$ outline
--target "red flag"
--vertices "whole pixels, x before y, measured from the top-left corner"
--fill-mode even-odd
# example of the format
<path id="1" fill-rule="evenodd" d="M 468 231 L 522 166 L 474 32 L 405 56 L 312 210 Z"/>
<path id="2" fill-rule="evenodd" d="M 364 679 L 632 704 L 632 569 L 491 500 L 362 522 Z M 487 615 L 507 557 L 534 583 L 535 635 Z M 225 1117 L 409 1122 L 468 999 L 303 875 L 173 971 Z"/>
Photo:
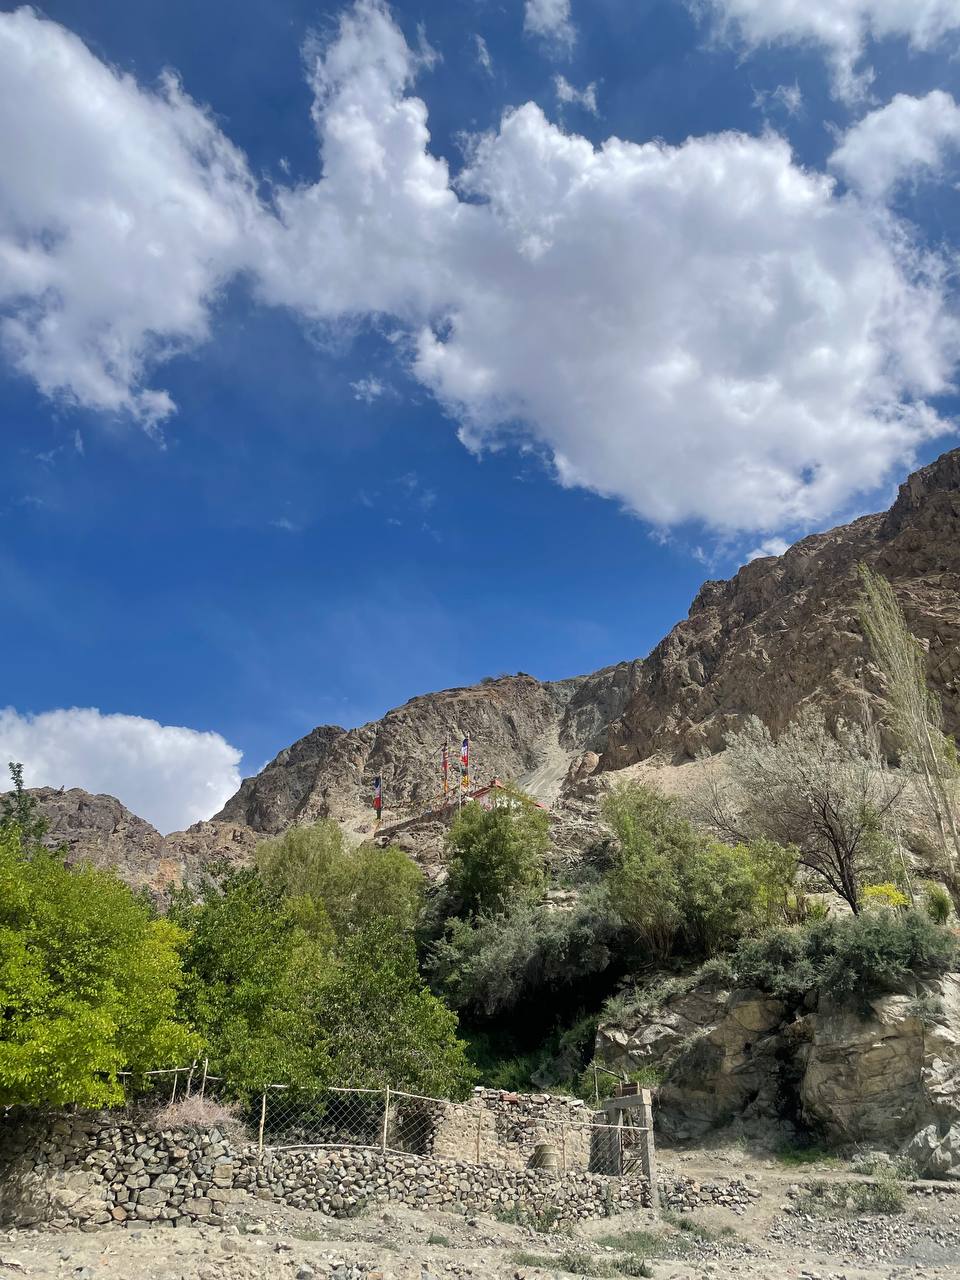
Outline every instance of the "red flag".
<path id="1" fill-rule="evenodd" d="M 466 788 L 469 784 L 469 738 L 464 737 L 462 741 L 461 752 L 461 787 Z"/>

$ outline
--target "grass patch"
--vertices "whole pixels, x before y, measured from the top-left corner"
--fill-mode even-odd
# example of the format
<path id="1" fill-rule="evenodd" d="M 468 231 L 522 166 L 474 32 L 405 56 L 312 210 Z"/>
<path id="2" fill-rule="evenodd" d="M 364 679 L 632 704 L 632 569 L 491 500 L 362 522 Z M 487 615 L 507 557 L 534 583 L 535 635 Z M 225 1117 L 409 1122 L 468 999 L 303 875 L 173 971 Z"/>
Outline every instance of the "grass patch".
<path id="1" fill-rule="evenodd" d="M 819 1217 L 839 1217 L 869 1214 L 882 1215 L 896 1215 L 906 1211 L 906 1197 L 903 1188 L 891 1171 L 869 1183 L 831 1183 L 823 1181 L 812 1182 L 794 1202 L 799 1213 Z"/>
<path id="2" fill-rule="evenodd" d="M 528 1227 L 542 1234 L 548 1234 L 554 1231 L 560 1215 L 557 1207 L 550 1205 L 538 1210 L 520 1201 L 509 1207 L 496 1212 L 495 1217 L 503 1223 Z"/>
<path id="3" fill-rule="evenodd" d="M 837 1157 L 831 1154 L 824 1148 L 814 1145 L 799 1145 L 784 1143 L 775 1153 L 778 1163 L 787 1168 L 802 1167 L 814 1164 L 821 1164 L 833 1168 L 840 1167 L 841 1163 Z"/>
<path id="4" fill-rule="evenodd" d="M 535 1267 L 547 1270 L 561 1271 L 576 1275 L 596 1277 L 653 1277 L 653 1269 L 645 1258 L 633 1255 L 626 1255 L 615 1259 L 599 1258 L 586 1252 L 570 1251 L 555 1257 L 519 1251 L 511 1255 L 512 1263 L 517 1266 Z"/>
<path id="5" fill-rule="evenodd" d="M 615 1234 L 610 1234 L 598 1238 L 600 1244 L 627 1254 L 639 1256 L 645 1258 L 663 1259 L 683 1257 L 689 1254 L 692 1249 L 692 1242 L 684 1236 L 669 1236 L 662 1232 L 642 1230 L 634 1230 Z"/>
<path id="6" fill-rule="evenodd" d="M 735 1233 L 732 1227 L 724 1227 L 718 1232 L 712 1230 L 697 1221 L 691 1216 L 667 1209 L 662 1212 L 662 1220 L 679 1231 L 698 1240 L 703 1243 L 713 1243 L 721 1239 L 733 1237 Z"/>
<path id="7" fill-rule="evenodd" d="M 449 1238 L 441 1234 L 435 1233 L 431 1233 L 428 1237 L 427 1244 L 445 1247 L 450 1247 L 450 1242 Z"/>

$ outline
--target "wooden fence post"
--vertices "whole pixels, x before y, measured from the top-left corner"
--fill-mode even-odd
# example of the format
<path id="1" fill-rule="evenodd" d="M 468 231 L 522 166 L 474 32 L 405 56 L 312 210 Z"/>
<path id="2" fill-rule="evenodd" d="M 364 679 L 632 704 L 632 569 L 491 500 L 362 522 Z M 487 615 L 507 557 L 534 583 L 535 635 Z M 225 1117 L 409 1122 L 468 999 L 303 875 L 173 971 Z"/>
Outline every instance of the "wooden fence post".
<path id="1" fill-rule="evenodd" d="M 207 1081 L 208 1067 L 208 1059 L 206 1056 L 203 1061 L 203 1073 L 200 1091 L 200 1098 L 203 1099 L 205 1091 L 205 1086 Z"/>
<path id="2" fill-rule="evenodd" d="M 384 1113 L 382 1133 L 382 1150 L 386 1153 L 388 1140 L 389 1123 L 390 1089 L 388 1085 L 385 1089 L 385 1096 Z"/>
<path id="3" fill-rule="evenodd" d="M 179 1074 L 179 1070 L 174 1070 L 174 1080 L 170 1100 L 171 1106 L 175 1100 Z"/>
<path id="4" fill-rule="evenodd" d="M 258 1140 L 258 1159 L 262 1161 L 264 1146 L 264 1135 L 267 1105 L 267 1091 L 264 1090 L 262 1097 L 261 1111 Z"/>
<path id="5" fill-rule="evenodd" d="M 652 1095 L 650 1089 L 642 1089 L 641 1094 L 642 1099 L 641 1110 L 641 1118 L 644 1131 L 641 1140 L 641 1165 L 643 1173 L 648 1181 L 651 1205 L 651 1209 L 657 1212 L 659 1205 L 658 1179 L 654 1133 Z"/>

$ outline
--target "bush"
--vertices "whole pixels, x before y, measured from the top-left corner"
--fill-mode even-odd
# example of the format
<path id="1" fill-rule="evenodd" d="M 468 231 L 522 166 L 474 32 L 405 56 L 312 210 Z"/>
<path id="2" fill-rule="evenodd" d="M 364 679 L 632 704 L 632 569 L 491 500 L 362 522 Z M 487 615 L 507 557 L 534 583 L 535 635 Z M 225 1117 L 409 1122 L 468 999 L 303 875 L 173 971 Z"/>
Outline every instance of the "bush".
<path id="1" fill-rule="evenodd" d="M 585 893 L 573 911 L 551 911 L 521 900 L 502 914 L 448 921 L 446 936 L 434 945 L 427 966 L 433 985 L 455 1008 L 490 1017 L 513 1009 L 523 1001 L 538 997 L 552 1001 L 558 988 L 569 988 L 585 977 L 605 972 L 625 947 L 624 925 L 612 909 L 606 891 L 599 887 Z"/>
<path id="2" fill-rule="evenodd" d="M 369 844 L 347 853 L 340 827 L 330 819 L 309 826 L 295 827 L 276 838 L 264 841 L 256 849 L 256 863 L 266 886 L 294 902 L 293 912 L 302 926 L 322 938 L 330 928 L 338 939 L 363 928 L 370 919 L 391 918 L 402 928 L 413 928 L 420 911 L 423 897 L 423 874 L 407 855 L 395 847 L 382 849 Z"/>
<path id="3" fill-rule="evenodd" d="M 927 881 L 923 887 L 923 906 L 930 919 L 940 925 L 945 925 L 949 919 L 952 909 L 952 900 L 950 895 L 942 885 Z"/>
<path id="4" fill-rule="evenodd" d="M 531 898 L 542 886 L 544 879 L 543 864 L 549 841 L 549 822 L 546 812 L 520 793 L 512 792 L 507 802 L 487 811 L 475 801 L 467 805 L 454 823 L 446 841 L 450 859 L 448 884 L 451 897 L 459 912 L 470 915 L 501 911 L 517 899 Z"/>
<path id="5" fill-rule="evenodd" d="M 149 1114 L 150 1121 L 159 1130 L 186 1128 L 208 1129 L 214 1127 L 231 1138 L 244 1141 L 249 1135 L 243 1117 L 243 1107 L 238 1101 L 225 1102 L 195 1093 L 172 1102 L 168 1102 L 152 1109 Z"/>
<path id="6" fill-rule="evenodd" d="M 784 997 L 798 997 L 815 988 L 842 997 L 857 993 L 867 999 L 882 992 L 895 990 L 911 977 L 947 972 L 957 963 L 957 943 L 950 932 L 935 924 L 925 913 L 914 910 L 904 911 L 876 910 L 845 918 L 821 920 L 802 928 L 775 931 L 759 939 L 743 942 L 734 956 L 734 966 L 741 982 Z"/>
<path id="7" fill-rule="evenodd" d="M 865 885 L 861 892 L 862 909 L 886 909 L 899 910 L 910 906 L 910 899 L 896 885 L 890 882 Z"/>
<path id="8" fill-rule="evenodd" d="M 176 1019 L 177 992 L 182 980 L 180 953 L 185 935 L 169 921 L 159 919 L 113 874 L 83 865 L 69 869 L 58 854 L 35 845 L 25 852 L 18 822 L 9 814 L 0 825 L 0 1096 L 5 1104 L 96 1106 L 122 1102 L 125 1094 L 117 1073 L 126 1068 L 136 1073 L 192 1059 L 200 1048 L 200 1039 Z"/>

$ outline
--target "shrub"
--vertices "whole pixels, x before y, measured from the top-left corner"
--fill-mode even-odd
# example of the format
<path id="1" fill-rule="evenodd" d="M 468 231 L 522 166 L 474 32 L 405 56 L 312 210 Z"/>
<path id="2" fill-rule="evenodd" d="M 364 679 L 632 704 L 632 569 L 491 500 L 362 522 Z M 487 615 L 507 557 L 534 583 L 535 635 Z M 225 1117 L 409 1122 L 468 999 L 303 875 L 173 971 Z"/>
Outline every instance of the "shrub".
<path id="1" fill-rule="evenodd" d="M 96 1106 L 124 1101 L 118 1072 L 126 1068 L 138 1073 L 179 1060 L 189 1062 L 200 1049 L 200 1040 L 176 1018 L 177 993 L 182 981 L 180 952 L 185 936 L 171 921 L 154 919 L 151 909 L 110 872 L 64 865 L 62 857 L 37 845 L 25 851 L 18 822 L 8 814 L 0 825 L 0 1096 L 5 1104 Z"/>
<path id="2" fill-rule="evenodd" d="M 502 914 L 448 921 L 446 935 L 434 945 L 426 965 L 434 986 L 456 1009 L 468 1009 L 488 1017 L 514 1009 L 520 1002 L 540 996 L 552 1002 L 557 989 L 570 988 L 584 977 L 605 972 L 625 947 L 624 925 L 611 907 L 605 890 L 598 888 L 587 892 L 572 911 L 552 911 L 520 900 Z"/>
<path id="3" fill-rule="evenodd" d="M 159 1129 L 198 1128 L 207 1129 L 215 1127 L 228 1136 L 241 1141 L 249 1136 L 243 1117 L 244 1110 L 241 1104 L 235 1101 L 221 1101 L 195 1093 L 153 1108 L 149 1114 L 150 1121 Z"/>
<path id="4" fill-rule="evenodd" d="M 930 919 L 940 925 L 945 925 L 949 919 L 952 908 L 952 900 L 950 895 L 944 887 L 932 881 L 927 881 L 923 887 L 923 906 Z"/>
<path id="5" fill-rule="evenodd" d="M 890 882 L 866 885 L 862 890 L 862 905 L 863 909 L 877 908 L 899 910 L 910 906 L 910 899 L 896 885 Z"/>
<path id="6" fill-rule="evenodd" d="M 532 897 L 543 884 L 544 875 L 543 864 L 549 841 L 549 821 L 546 813 L 520 792 L 509 792 L 503 803 L 489 810 L 474 802 L 467 805 L 452 826 L 447 839 L 449 858 L 449 892 L 459 910 L 468 915 L 501 911 L 515 900 Z"/>
<path id="7" fill-rule="evenodd" d="M 956 962 L 957 948 L 954 936 L 917 910 L 894 912 L 887 909 L 867 912 L 855 917 L 818 921 L 806 927 L 774 931 L 759 939 L 746 941 L 737 949 L 733 964 L 742 982 L 780 996 L 798 997 L 815 988 L 842 997 L 856 993 L 866 998 L 884 991 L 895 990 L 910 976 L 947 972 Z"/>

